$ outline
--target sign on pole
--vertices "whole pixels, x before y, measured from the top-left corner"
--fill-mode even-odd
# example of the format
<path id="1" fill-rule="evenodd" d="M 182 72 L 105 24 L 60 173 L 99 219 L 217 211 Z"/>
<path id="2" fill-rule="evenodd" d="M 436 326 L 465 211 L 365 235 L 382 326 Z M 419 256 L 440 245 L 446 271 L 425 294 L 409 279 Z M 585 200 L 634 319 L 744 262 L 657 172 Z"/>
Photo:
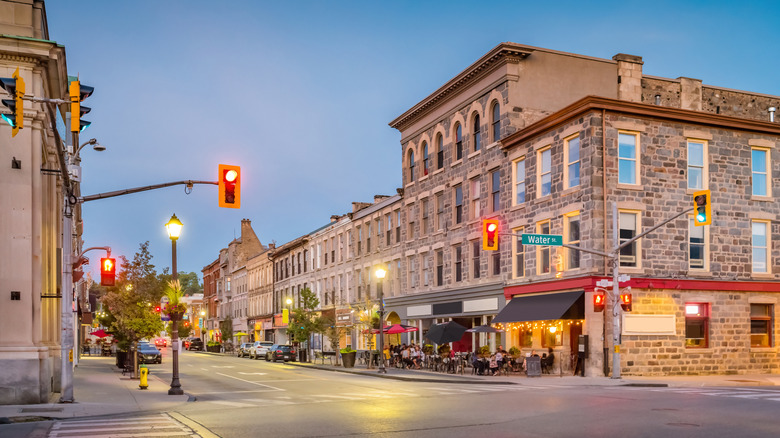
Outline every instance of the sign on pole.
<path id="1" fill-rule="evenodd" d="M 563 235 L 533 234 L 523 234 L 521 239 L 523 245 L 536 245 L 559 246 L 563 246 Z"/>

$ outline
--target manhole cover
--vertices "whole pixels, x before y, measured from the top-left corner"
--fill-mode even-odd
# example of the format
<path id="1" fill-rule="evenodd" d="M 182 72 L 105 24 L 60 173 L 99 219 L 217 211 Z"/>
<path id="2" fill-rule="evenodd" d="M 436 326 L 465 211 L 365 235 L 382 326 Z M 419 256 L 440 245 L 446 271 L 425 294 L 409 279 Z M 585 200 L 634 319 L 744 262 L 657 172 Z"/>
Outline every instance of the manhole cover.
<path id="1" fill-rule="evenodd" d="M 64 408 L 22 408 L 20 411 L 21 413 L 44 412 L 62 412 Z"/>
<path id="2" fill-rule="evenodd" d="M 666 424 L 670 426 L 685 427 L 700 427 L 700 425 L 691 423 L 668 423 Z"/>

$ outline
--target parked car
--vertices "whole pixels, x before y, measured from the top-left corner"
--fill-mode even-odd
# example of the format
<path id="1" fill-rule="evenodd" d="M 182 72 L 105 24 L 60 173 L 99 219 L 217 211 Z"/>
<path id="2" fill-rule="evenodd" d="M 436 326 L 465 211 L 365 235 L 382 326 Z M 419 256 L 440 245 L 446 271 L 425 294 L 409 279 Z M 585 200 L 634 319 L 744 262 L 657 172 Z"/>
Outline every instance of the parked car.
<path id="1" fill-rule="evenodd" d="M 163 348 L 167 347 L 167 340 L 164 338 L 157 338 L 154 343 L 157 348 Z"/>
<path id="2" fill-rule="evenodd" d="M 138 343 L 137 349 L 138 363 L 141 364 L 157 363 L 160 364 L 162 363 L 162 354 L 157 348 L 150 344 L 146 343 Z"/>
<path id="3" fill-rule="evenodd" d="M 237 350 L 237 355 L 238 357 L 242 357 L 246 356 L 251 358 L 250 353 L 250 349 L 253 345 L 253 343 L 244 343 L 240 344 Z"/>
<path id="4" fill-rule="evenodd" d="M 296 361 L 296 350 L 292 345 L 288 344 L 273 344 L 269 349 L 265 357 L 267 361 L 271 361 L 276 362 L 277 360 L 290 361 Z"/>
<path id="5" fill-rule="evenodd" d="M 274 345 L 272 341 L 255 341 L 249 351 L 249 355 L 250 359 L 258 359 L 261 357 L 265 357 L 270 348 Z"/>
<path id="6" fill-rule="evenodd" d="M 185 348 L 190 351 L 194 350 L 203 351 L 203 341 L 199 338 L 189 338 L 185 344 Z"/>

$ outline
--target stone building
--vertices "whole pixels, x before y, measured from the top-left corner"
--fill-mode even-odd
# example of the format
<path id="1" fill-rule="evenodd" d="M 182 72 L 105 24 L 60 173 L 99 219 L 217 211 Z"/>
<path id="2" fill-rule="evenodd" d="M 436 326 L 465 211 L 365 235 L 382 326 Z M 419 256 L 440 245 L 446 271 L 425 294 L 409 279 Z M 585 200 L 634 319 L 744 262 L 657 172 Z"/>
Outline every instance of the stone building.
<path id="1" fill-rule="evenodd" d="M 249 257 L 246 264 L 248 291 L 248 306 L 247 310 L 248 320 L 247 324 L 250 336 L 249 341 L 264 340 L 273 342 L 273 264 L 271 255 L 275 248 L 275 244 L 269 243 L 267 249 Z"/>
<path id="2" fill-rule="evenodd" d="M 203 275 L 204 307 L 206 312 L 205 319 L 205 328 L 204 330 L 205 338 L 204 342 L 216 340 L 216 334 L 219 330 L 219 321 L 217 317 L 218 302 L 217 285 L 220 274 L 219 263 L 219 258 L 218 258 L 206 266 L 201 271 Z"/>

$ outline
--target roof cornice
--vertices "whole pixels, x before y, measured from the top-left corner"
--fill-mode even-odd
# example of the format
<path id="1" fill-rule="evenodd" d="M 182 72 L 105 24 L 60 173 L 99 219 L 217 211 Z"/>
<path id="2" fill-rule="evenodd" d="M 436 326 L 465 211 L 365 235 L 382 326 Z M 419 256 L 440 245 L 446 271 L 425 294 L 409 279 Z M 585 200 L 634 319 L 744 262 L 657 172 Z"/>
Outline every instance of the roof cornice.
<path id="1" fill-rule="evenodd" d="M 476 81 L 497 68 L 508 63 L 518 63 L 537 49 L 512 43 L 501 43 L 496 47 L 470 66 L 413 107 L 405 112 L 389 123 L 391 127 L 400 130 L 411 121 L 426 113 L 460 89 Z"/>
<path id="2" fill-rule="evenodd" d="M 570 105 L 509 136 L 500 140 L 503 149 L 510 149 L 535 136 L 548 131 L 565 122 L 590 110 L 600 110 L 683 122 L 777 135 L 780 135 L 780 124 L 762 121 L 715 114 L 705 112 L 653 105 L 594 96 L 587 96 Z"/>

